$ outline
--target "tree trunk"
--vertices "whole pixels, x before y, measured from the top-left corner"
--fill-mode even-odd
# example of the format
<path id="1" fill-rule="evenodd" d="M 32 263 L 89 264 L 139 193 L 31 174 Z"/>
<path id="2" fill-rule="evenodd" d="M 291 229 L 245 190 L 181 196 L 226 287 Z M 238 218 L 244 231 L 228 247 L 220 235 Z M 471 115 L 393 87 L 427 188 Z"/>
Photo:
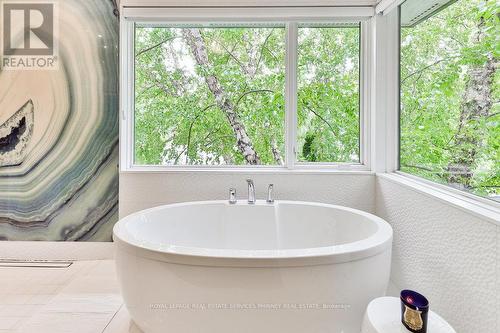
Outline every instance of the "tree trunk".
<path id="1" fill-rule="evenodd" d="M 236 137 L 238 149 L 243 155 L 247 163 L 253 165 L 260 164 L 260 159 L 254 148 L 250 138 L 247 133 L 244 125 L 236 112 L 233 104 L 229 99 L 226 94 L 217 77 L 211 73 L 211 68 L 205 44 L 200 32 L 196 27 L 191 29 L 183 29 L 183 34 L 191 50 L 198 65 L 204 68 L 207 74 L 205 74 L 205 81 L 209 89 L 214 96 L 218 107 L 224 112 L 233 130 Z"/>
<path id="2" fill-rule="evenodd" d="M 279 149 L 277 145 L 276 141 L 274 137 L 272 137 L 271 140 L 271 148 L 274 159 L 278 165 L 284 165 L 284 162 Z"/>
<path id="3" fill-rule="evenodd" d="M 497 61 L 491 53 L 483 66 L 471 65 L 467 73 L 468 80 L 464 94 L 462 104 L 458 130 L 454 138 L 454 147 L 451 151 L 452 155 L 451 160 L 448 166 L 448 183 L 453 186 L 464 189 L 472 188 L 471 182 L 473 175 L 473 169 L 476 163 L 478 149 L 481 145 L 484 138 L 484 133 L 478 128 L 480 120 L 488 117 L 493 104 L 492 97 L 492 89 L 493 79 L 497 65 Z M 473 37 L 475 43 L 480 43 L 483 38 L 483 20 L 478 26 L 478 31 Z"/>

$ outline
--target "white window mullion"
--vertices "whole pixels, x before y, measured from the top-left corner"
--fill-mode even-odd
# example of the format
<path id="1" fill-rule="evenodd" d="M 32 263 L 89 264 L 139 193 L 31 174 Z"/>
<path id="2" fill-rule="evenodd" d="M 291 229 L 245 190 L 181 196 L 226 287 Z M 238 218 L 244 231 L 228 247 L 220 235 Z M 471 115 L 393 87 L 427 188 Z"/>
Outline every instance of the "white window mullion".
<path id="1" fill-rule="evenodd" d="M 372 66 L 375 65 L 376 70 L 372 97 L 375 99 L 371 115 L 371 148 L 372 152 L 371 157 L 372 171 L 379 173 L 390 172 L 397 170 L 398 160 L 399 138 L 398 131 L 399 95 L 399 62 L 398 58 L 399 42 L 399 36 L 398 25 L 399 21 L 397 12 L 393 12 L 385 16 L 378 15 L 374 18 L 376 25 L 376 51 L 375 62 L 372 61 Z"/>
<path id="2" fill-rule="evenodd" d="M 286 32 L 286 76 L 285 99 L 285 119 L 286 143 L 286 166 L 290 169 L 294 168 L 296 160 L 296 149 L 297 137 L 296 133 L 297 129 L 297 69 L 298 47 L 298 27 L 297 23 L 292 22 L 287 23 Z"/>
<path id="3" fill-rule="evenodd" d="M 370 136 L 371 130 L 370 126 L 371 122 L 371 116 L 370 112 L 372 109 L 372 99 L 371 97 L 373 85 L 372 79 L 374 76 L 374 67 L 371 60 L 374 59 L 374 49 L 372 31 L 372 21 L 360 22 L 360 84 L 359 88 L 360 100 L 360 135 L 359 146 L 360 156 L 360 163 L 368 168 L 371 168 L 371 140 Z"/>

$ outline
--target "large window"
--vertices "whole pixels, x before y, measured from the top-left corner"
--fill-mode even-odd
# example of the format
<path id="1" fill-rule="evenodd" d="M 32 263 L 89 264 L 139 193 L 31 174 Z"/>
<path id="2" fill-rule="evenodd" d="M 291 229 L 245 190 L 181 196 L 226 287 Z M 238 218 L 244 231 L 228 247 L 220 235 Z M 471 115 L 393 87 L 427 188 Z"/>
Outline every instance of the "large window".
<path id="1" fill-rule="evenodd" d="M 424 1 L 408 0 L 401 7 L 401 54 L 400 169 L 405 172 L 476 194 L 500 201 L 500 115 L 498 103 L 500 96 L 498 67 L 499 53 L 499 6 L 497 1 L 469 0 L 458 0 L 430 15 L 431 11 L 421 7 Z"/>
<path id="2" fill-rule="evenodd" d="M 250 165 L 287 166 L 290 162 L 300 164 L 320 162 L 360 164 L 360 23 L 291 24 L 282 23 L 205 24 L 134 24 L 134 81 L 133 165 L 199 166 Z"/>

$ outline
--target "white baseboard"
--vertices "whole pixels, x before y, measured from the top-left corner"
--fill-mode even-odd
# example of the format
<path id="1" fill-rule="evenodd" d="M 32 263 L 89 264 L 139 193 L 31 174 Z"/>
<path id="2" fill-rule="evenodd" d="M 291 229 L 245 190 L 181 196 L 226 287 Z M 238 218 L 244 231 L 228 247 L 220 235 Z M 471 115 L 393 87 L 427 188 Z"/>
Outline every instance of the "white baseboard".
<path id="1" fill-rule="evenodd" d="M 110 242 L 58 242 L 36 241 L 0 241 L 0 259 L 25 260 L 105 260 L 114 258 L 114 243 Z"/>

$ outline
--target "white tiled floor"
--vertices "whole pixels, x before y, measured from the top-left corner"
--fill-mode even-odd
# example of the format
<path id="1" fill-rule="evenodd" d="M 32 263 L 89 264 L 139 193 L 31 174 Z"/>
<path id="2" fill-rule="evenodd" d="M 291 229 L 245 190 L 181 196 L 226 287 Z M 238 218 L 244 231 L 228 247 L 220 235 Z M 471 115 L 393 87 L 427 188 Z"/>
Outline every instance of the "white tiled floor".
<path id="1" fill-rule="evenodd" d="M 114 269 L 114 262 L 110 260 L 102 261 L 77 261 L 67 268 L 58 268 L 0 267 L 0 333 L 137 333 L 141 332 L 130 319 L 119 292 Z"/>

